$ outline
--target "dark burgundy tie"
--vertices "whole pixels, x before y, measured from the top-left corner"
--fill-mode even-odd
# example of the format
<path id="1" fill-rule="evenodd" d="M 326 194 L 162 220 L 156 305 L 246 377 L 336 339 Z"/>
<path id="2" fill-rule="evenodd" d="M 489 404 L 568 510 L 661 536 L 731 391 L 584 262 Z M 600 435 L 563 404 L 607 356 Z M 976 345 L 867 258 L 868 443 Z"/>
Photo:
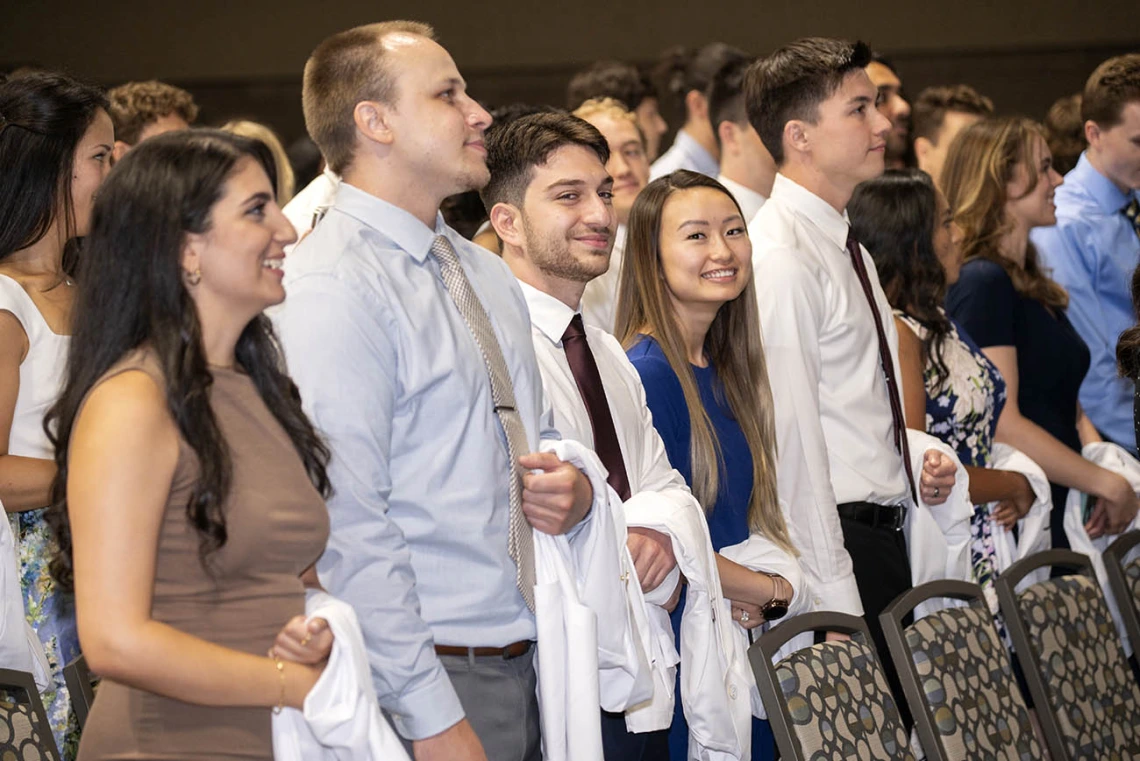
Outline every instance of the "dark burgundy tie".
<path id="1" fill-rule="evenodd" d="M 912 497 L 917 501 L 917 493 L 911 465 L 905 422 L 898 385 L 880 312 L 875 301 L 871 284 L 861 253 L 859 243 L 849 230 L 846 246 L 854 268 L 871 311 L 876 328 L 880 361 L 886 381 L 893 423 L 896 449 L 902 457 Z"/>
<path id="2" fill-rule="evenodd" d="M 571 370 L 587 410 L 593 431 L 594 449 L 609 473 L 608 482 L 624 501 L 629 499 L 631 495 L 627 474 L 617 435 L 596 361 L 589 347 L 581 315 L 575 314 L 562 337 L 563 347 Z"/>

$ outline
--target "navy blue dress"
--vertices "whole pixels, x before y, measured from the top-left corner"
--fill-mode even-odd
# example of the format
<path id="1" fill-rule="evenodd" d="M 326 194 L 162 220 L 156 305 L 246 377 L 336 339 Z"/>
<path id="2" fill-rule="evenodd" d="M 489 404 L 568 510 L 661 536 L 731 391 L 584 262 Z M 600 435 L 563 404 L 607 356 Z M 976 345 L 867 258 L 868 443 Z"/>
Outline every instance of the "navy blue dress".
<path id="1" fill-rule="evenodd" d="M 719 441 L 723 457 L 723 466 L 719 473 L 719 489 L 716 504 L 706 515 L 714 550 L 740 543 L 749 537 L 748 506 L 753 484 L 753 464 L 750 450 L 742 430 L 719 389 L 719 380 L 713 367 L 704 368 L 693 366 L 701 399 Z M 626 352 L 642 380 L 655 427 L 662 439 L 670 462 L 691 487 L 692 475 L 690 446 L 691 432 L 688 409 L 680 382 L 656 341 L 650 337 L 643 338 Z M 671 761 L 686 761 L 688 746 L 688 728 L 683 714 L 678 679 L 674 720 L 669 733 Z M 752 759 L 757 761 L 775 759 L 774 741 L 767 721 L 753 718 Z M 680 618 L 685 604 L 683 596 L 672 617 L 675 636 L 679 636 Z"/>
<path id="2" fill-rule="evenodd" d="M 1018 406 L 1021 413 L 1077 453 L 1082 449 L 1076 424 L 1079 388 L 1090 366 L 1090 353 L 1087 345 L 1070 323 L 1063 310 L 1051 310 L 1040 302 L 1017 293 L 1009 276 L 999 263 L 983 259 L 974 259 L 963 265 L 958 282 L 947 292 L 946 309 L 979 347 L 1012 346 L 1017 350 L 1018 382 Z M 1053 547 L 1069 547 L 1063 526 L 1063 514 L 1068 488 L 1052 482 L 1053 508 L 1051 518 Z"/>

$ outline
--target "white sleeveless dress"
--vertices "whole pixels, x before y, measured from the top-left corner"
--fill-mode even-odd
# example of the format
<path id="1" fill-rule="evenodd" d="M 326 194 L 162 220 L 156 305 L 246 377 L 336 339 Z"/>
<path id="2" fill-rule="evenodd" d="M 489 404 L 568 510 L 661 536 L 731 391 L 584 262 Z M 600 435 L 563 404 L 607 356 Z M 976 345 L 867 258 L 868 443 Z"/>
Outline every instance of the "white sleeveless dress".
<path id="1" fill-rule="evenodd" d="M 79 653 L 73 605 L 57 593 L 48 571 L 54 544 L 42 509 L 9 515 L 17 549 L 16 565 L 28 623 L 36 631 L 51 670 L 52 683 L 41 693 L 57 743 L 65 759 L 74 757 L 78 734 L 71 716 L 70 703 L 61 669 Z M 43 418 L 60 393 L 70 337 L 54 333 L 24 288 L 12 278 L 0 274 L 0 310 L 14 314 L 28 336 L 29 349 L 19 371 L 19 388 L 9 440 L 8 453 L 12 455 L 54 460 L 53 450 L 43 428 Z"/>

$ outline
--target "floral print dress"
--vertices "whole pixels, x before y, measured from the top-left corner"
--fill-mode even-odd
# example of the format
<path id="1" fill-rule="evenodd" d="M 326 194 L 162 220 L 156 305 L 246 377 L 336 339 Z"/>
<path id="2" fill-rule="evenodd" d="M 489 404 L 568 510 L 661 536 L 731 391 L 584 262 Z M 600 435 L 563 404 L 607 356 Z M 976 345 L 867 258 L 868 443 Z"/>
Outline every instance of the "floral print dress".
<path id="1" fill-rule="evenodd" d="M 942 359 L 948 375 L 939 382 L 933 361 L 927 363 L 923 373 L 926 390 L 926 431 L 953 448 L 963 465 L 975 467 L 991 467 L 992 447 L 998 419 L 1007 397 L 1006 384 L 999 371 L 960 327 L 951 319 L 951 330 L 942 343 Z M 975 505 L 971 526 L 971 567 L 975 582 L 981 586 L 1003 641 L 1009 646 L 1010 642 L 1005 626 L 1000 616 L 994 583 L 997 573 L 993 532 L 997 530 L 991 518 L 991 504 Z M 914 318 L 896 309 L 895 314 L 924 343 L 929 330 Z"/>

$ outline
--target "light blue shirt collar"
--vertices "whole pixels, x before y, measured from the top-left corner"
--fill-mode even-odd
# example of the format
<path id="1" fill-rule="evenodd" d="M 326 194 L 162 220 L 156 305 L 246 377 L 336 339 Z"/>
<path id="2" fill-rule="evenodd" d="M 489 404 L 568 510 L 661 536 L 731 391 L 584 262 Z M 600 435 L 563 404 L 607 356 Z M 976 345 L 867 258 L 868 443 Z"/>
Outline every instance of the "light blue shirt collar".
<path id="1" fill-rule="evenodd" d="M 334 208 L 356 219 L 363 224 L 380 232 L 395 243 L 399 248 L 408 253 L 420 264 L 429 256 L 431 244 L 437 235 L 444 235 L 448 229 L 441 214 L 437 213 L 435 229 L 431 229 L 409 212 L 356 187 L 342 181 L 337 191 Z"/>
<path id="2" fill-rule="evenodd" d="M 1105 213 L 1112 214 L 1120 211 L 1135 197 L 1135 193 L 1128 194 L 1122 193 L 1114 183 L 1102 174 L 1088 161 L 1087 151 L 1082 153 L 1076 166 L 1065 178 L 1067 183 L 1071 183 L 1084 189 L 1089 195 Z"/>

